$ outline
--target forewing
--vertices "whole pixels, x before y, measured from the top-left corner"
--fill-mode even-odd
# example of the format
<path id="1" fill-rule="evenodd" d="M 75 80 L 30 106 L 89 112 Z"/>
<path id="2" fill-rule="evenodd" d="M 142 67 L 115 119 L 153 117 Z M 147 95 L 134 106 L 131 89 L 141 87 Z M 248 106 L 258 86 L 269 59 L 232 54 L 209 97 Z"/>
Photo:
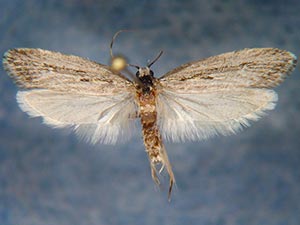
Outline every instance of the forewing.
<path id="1" fill-rule="evenodd" d="M 122 77 L 118 74 L 114 73 L 107 67 L 79 57 L 38 49 L 14 49 L 6 53 L 3 62 L 5 68 L 18 85 L 24 89 L 17 94 L 17 99 L 21 109 L 33 117 L 43 117 L 45 123 L 53 127 L 71 127 L 81 136 L 88 141 L 94 143 L 99 142 L 108 144 L 112 144 L 121 139 L 128 137 L 132 130 L 136 113 L 136 105 L 134 99 L 134 88 L 131 82 Z"/>
<path id="2" fill-rule="evenodd" d="M 169 88 L 184 92 L 191 90 L 196 91 L 209 89 L 213 87 L 222 88 L 234 88 L 238 87 L 257 88 L 268 88 L 275 87 L 285 79 L 287 75 L 292 72 L 296 64 L 296 56 L 293 54 L 287 51 L 274 48 L 255 48 L 251 49 L 246 49 L 238 51 L 226 53 L 201 60 L 185 64 L 169 72 L 159 79 L 163 86 Z"/>
<path id="3" fill-rule="evenodd" d="M 77 56 L 67 55 L 57 52 L 39 49 L 33 49 L 22 48 L 18 49 L 13 49 L 6 52 L 3 59 L 3 64 L 5 69 L 8 73 L 15 81 L 19 87 L 27 89 L 46 89 L 56 91 L 80 93 L 94 95 L 110 94 L 121 93 L 132 87 L 132 83 L 118 73 L 111 71 L 108 66 L 102 65 L 97 63 Z"/>
<path id="4" fill-rule="evenodd" d="M 294 68 L 296 64 L 296 58 L 292 53 L 277 49 L 247 49 L 235 52 L 227 53 L 184 65 L 168 73 L 160 79 L 160 90 L 158 98 L 158 123 L 164 137 L 172 141 L 178 141 L 204 139 L 217 134 L 221 134 L 225 135 L 237 132 L 244 126 L 249 126 L 249 120 L 256 120 L 262 116 L 266 110 L 274 109 L 277 98 L 275 91 L 268 89 L 279 84 Z"/>

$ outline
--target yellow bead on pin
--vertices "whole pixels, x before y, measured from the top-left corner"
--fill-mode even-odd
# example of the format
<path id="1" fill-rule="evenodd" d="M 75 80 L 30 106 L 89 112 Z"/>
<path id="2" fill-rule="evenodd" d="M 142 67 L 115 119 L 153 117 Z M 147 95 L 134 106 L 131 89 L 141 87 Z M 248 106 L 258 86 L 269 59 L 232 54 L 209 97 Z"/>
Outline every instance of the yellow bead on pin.
<path id="1" fill-rule="evenodd" d="M 114 56 L 111 61 L 111 68 L 112 70 L 120 72 L 121 71 L 126 68 L 128 64 L 127 63 L 126 59 L 124 57 L 120 56 Z"/>

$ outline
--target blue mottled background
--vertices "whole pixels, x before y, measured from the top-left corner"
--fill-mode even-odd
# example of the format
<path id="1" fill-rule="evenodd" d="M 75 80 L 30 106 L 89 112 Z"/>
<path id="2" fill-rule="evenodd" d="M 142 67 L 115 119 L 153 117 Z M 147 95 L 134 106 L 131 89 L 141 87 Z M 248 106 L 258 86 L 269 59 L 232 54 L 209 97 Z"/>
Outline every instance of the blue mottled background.
<path id="1" fill-rule="evenodd" d="M 277 109 L 236 136 L 219 137 L 203 142 L 176 144 L 166 144 L 177 180 L 177 185 L 171 204 L 167 200 L 167 180 L 165 176 L 162 191 L 157 189 L 151 179 L 149 167 L 140 132 L 128 143 L 115 146 L 98 145 L 94 146 L 78 141 L 74 135 L 64 130 L 53 130 L 42 124 L 40 119 L 31 119 L 18 108 L 15 98 L 17 89 L 1 67 L 0 86 L 0 225 L 59 225 L 154 224 L 191 224 L 220 225 L 227 224 L 300 225 L 300 76 L 298 68 L 277 90 L 279 97 Z M 2 55 L 8 48 L 21 47 L 43 48 L 86 57 L 104 63 L 109 62 L 109 45 L 112 35 L 120 29 L 137 29 L 138 32 L 125 33 L 118 38 L 114 49 L 126 55 L 131 63 L 143 65 L 162 49 L 166 52 L 152 68 L 158 76 L 185 62 L 229 51 L 251 47 L 278 47 L 300 54 L 300 2 L 296 0 L 222 0 L 192 0 L 188 1 L 172 0 L 161 1 L 131 0 L 124 1 L 118 0 L 105 1 L 87 0 L 0 0 L 0 51 Z"/>

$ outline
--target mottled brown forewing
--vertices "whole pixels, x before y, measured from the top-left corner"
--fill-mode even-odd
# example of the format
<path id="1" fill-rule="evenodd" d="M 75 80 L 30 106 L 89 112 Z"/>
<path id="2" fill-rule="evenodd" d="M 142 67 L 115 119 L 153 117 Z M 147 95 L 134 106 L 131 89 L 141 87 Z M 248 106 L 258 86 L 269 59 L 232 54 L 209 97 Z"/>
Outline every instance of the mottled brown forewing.
<path id="1" fill-rule="evenodd" d="M 82 94 L 101 95 L 105 94 L 107 95 L 124 92 L 125 90 L 132 89 L 133 85 L 129 80 L 122 76 L 117 72 L 112 72 L 109 67 L 77 56 L 67 55 L 57 52 L 39 49 L 34 49 L 22 48 L 20 49 L 12 49 L 5 53 L 3 60 L 3 64 L 6 70 L 19 86 L 26 89 L 35 89 L 33 88 L 46 89 L 56 91 L 82 93 Z"/>
<path id="2" fill-rule="evenodd" d="M 190 93 L 214 89 L 249 87 L 258 88 L 270 88 L 275 86 L 282 82 L 286 76 L 292 72 L 296 64 L 296 59 L 295 55 L 287 51 L 274 48 L 253 48 L 221 54 L 197 61 L 185 64 L 169 72 L 159 79 L 164 88 L 169 88 Z"/>

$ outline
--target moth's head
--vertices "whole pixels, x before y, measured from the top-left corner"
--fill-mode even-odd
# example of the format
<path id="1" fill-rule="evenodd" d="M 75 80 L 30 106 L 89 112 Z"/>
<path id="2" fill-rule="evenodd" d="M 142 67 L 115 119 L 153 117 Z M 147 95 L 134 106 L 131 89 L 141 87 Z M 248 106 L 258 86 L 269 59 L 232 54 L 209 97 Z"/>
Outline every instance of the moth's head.
<path id="1" fill-rule="evenodd" d="M 148 67 L 139 67 L 137 73 L 136 71 L 136 76 L 139 81 L 141 82 L 142 86 L 144 86 L 144 88 L 145 88 L 149 87 L 153 85 L 154 74 L 152 70 L 147 66 Z"/>
<path id="2" fill-rule="evenodd" d="M 137 72 L 136 73 L 136 77 L 140 79 L 142 79 L 144 77 L 149 76 L 153 77 L 154 74 L 152 70 L 147 66 L 148 67 L 139 67 Z"/>

